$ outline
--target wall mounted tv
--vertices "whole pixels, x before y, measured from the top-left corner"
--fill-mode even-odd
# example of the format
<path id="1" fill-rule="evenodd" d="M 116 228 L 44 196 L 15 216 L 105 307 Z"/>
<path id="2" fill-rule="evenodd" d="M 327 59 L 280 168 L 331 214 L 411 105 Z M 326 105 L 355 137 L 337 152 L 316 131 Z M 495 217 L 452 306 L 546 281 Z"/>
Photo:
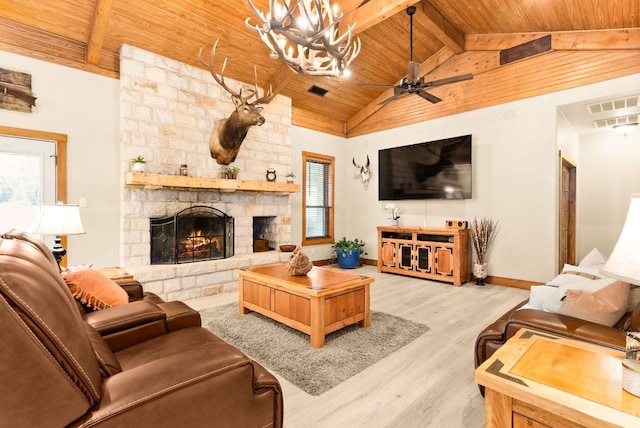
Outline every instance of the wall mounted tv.
<path id="1" fill-rule="evenodd" d="M 428 199 L 470 199 L 472 194 L 472 135 L 466 135 L 457 137 L 379 150 L 379 161 L 378 165 L 379 181 L 379 200 Z"/>

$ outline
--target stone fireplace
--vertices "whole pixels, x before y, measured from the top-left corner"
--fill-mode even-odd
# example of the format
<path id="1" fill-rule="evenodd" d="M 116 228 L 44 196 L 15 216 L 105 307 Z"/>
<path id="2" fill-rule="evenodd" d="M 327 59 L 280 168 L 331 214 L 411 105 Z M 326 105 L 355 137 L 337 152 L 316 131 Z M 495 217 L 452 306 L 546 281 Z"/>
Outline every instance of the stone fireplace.
<path id="1" fill-rule="evenodd" d="M 285 192 L 235 191 L 212 189 L 175 188 L 156 186 L 133 187 L 125 185 L 124 178 L 129 169 L 129 159 L 142 155 L 147 161 L 147 173 L 174 176 L 182 163 L 188 165 L 189 176 L 219 179 L 221 167 L 210 156 L 208 148 L 209 136 L 215 123 L 232 113 L 234 106 L 226 91 L 221 90 L 207 70 L 181 63 L 125 44 L 120 52 L 120 102 L 121 164 L 123 181 L 121 193 L 121 265 L 143 283 L 145 289 L 169 300 L 188 300 L 235 289 L 237 285 L 236 269 L 254 265 L 286 261 L 288 254 L 272 250 L 291 241 L 291 210 L 289 194 Z M 262 113 L 266 120 L 263 126 L 251 128 L 233 165 L 240 169 L 238 179 L 255 182 L 266 182 L 265 173 L 268 168 L 276 169 L 280 182 L 291 169 L 291 107 L 289 98 L 277 95 L 265 108 Z M 152 264 L 151 240 L 154 235 L 150 219 L 165 219 L 199 206 L 206 206 L 233 219 L 233 234 L 212 232 L 207 238 L 213 242 L 209 247 L 212 257 L 194 256 L 192 249 L 204 240 L 189 232 L 182 236 L 183 256 L 166 254 L 170 264 Z M 254 252 L 255 218 L 269 218 L 269 226 L 259 234 L 268 242 L 268 251 Z M 226 78 L 226 84 L 237 90 L 243 84 Z M 225 248 L 225 257 L 218 257 L 219 248 Z M 187 257 L 193 258 L 196 263 L 181 263 Z M 167 234 L 167 228 L 157 238 Z"/>

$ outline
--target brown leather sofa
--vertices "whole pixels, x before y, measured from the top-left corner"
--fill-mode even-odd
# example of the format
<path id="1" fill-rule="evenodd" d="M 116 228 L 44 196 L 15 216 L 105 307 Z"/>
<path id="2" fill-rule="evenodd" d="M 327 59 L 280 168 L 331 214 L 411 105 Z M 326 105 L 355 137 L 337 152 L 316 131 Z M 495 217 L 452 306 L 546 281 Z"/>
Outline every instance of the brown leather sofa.
<path id="1" fill-rule="evenodd" d="M 625 324 L 631 331 L 640 331 L 640 305 L 632 312 L 627 313 L 612 327 L 607 326 L 568 316 L 532 309 L 519 309 L 529 301 L 525 300 L 514 307 L 484 329 L 477 337 L 475 347 L 475 368 L 487 359 L 521 328 L 525 328 L 539 332 L 583 341 L 606 347 L 624 351 L 626 344 Z M 484 389 L 480 387 L 481 392 L 484 393 Z"/>
<path id="2" fill-rule="evenodd" d="M 0 425 L 16 427 L 90 427 L 94 426 L 117 427 L 131 426 L 150 427 L 282 427 L 283 399 L 278 380 L 261 366 L 230 345 L 200 326 L 199 314 L 180 302 L 153 302 L 152 295 L 121 306 L 82 314 L 58 270 L 57 265 L 45 246 L 34 244 L 27 234 L 9 233 L 0 237 L 0 328 L 4 345 L 0 357 Z"/>

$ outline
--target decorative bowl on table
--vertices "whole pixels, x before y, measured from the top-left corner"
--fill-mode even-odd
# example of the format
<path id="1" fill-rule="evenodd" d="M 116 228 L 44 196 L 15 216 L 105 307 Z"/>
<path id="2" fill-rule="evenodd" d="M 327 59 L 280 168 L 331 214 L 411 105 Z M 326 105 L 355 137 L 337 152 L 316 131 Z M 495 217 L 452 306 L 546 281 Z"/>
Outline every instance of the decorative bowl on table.
<path id="1" fill-rule="evenodd" d="M 296 249 L 296 245 L 290 244 L 282 244 L 284 245 L 280 245 L 279 247 L 282 252 L 291 252 L 295 250 Z"/>

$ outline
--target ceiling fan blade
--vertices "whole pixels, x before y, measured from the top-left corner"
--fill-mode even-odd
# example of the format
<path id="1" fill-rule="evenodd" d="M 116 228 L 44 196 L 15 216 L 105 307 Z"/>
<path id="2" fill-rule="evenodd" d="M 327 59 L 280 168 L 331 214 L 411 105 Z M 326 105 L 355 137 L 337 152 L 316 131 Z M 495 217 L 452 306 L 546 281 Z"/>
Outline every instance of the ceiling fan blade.
<path id="1" fill-rule="evenodd" d="M 415 93 L 421 97 L 434 104 L 439 102 L 443 100 L 425 91 L 421 90 L 417 90 Z"/>
<path id="2" fill-rule="evenodd" d="M 401 88 L 397 88 L 394 88 L 394 95 L 385 99 L 378 103 L 378 105 L 383 105 L 393 100 L 400 98 L 409 94 L 410 93 Z"/>
<path id="3" fill-rule="evenodd" d="M 451 77 L 437 80 L 428 82 L 425 82 L 423 86 L 426 87 L 430 87 L 442 85 L 461 81 L 469 80 L 473 79 L 473 74 L 467 74 L 463 75 L 455 76 Z"/>

